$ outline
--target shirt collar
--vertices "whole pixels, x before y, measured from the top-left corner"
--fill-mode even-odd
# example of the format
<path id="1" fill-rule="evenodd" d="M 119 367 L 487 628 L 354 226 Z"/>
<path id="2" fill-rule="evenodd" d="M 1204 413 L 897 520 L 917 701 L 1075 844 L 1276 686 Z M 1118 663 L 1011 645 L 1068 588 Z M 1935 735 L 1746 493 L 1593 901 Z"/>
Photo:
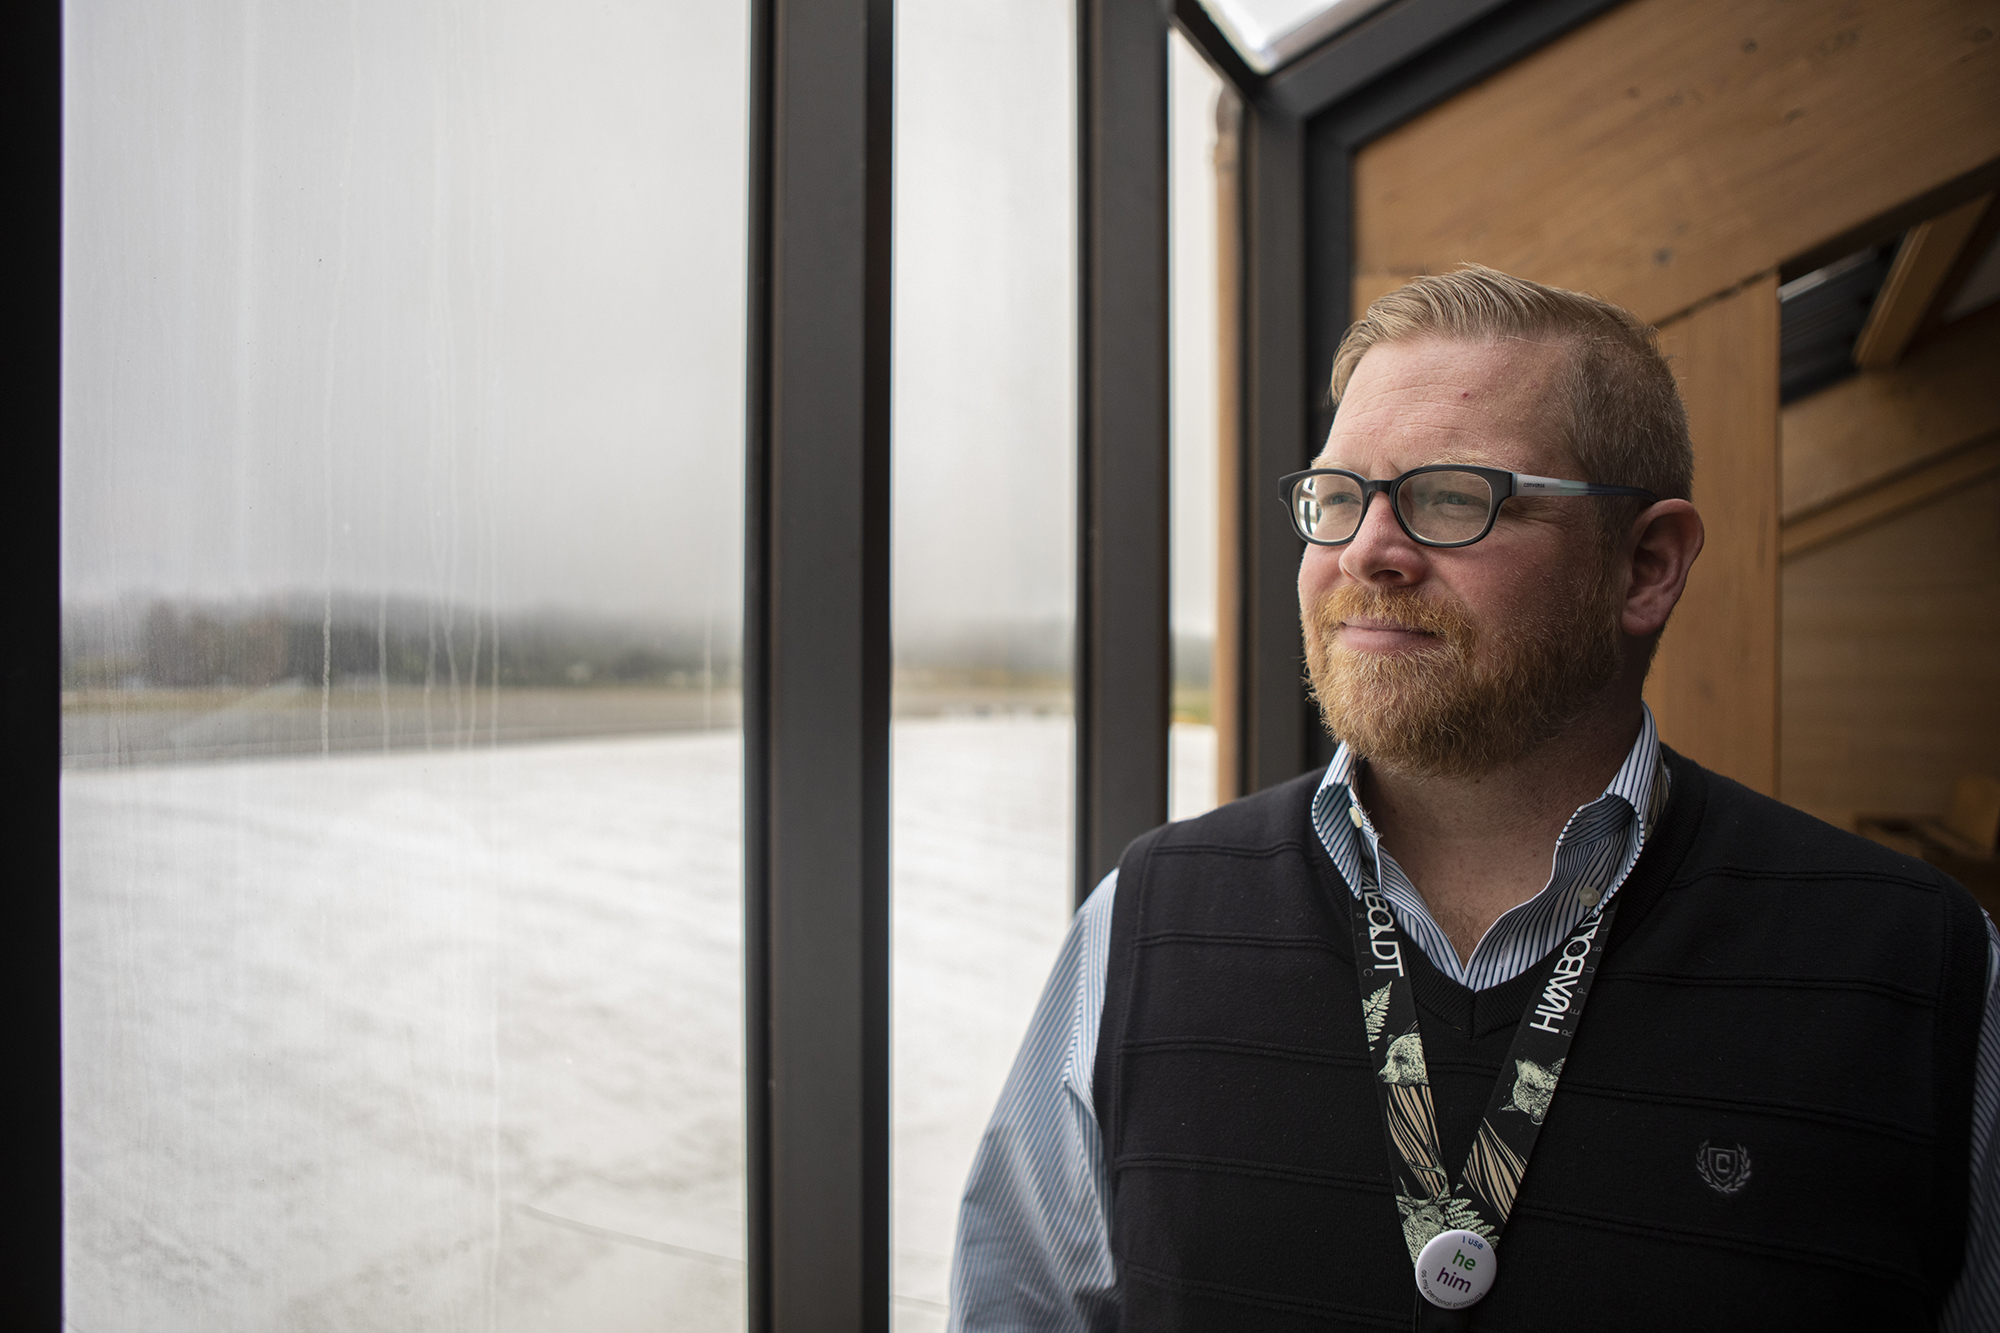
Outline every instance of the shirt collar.
<path id="1" fill-rule="evenodd" d="M 1614 798 L 1638 816 L 1637 845 L 1642 847 L 1652 833 L 1667 796 L 1667 783 L 1656 724 L 1650 709 L 1642 701 L 1642 724 L 1634 744 L 1601 796 L 1573 813 L 1558 841 L 1558 849 L 1585 825 L 1594 824 L 1593 813 L 1602 810 L 1604 801 Z M 1351 823 L 1371 849 L 1376 840 L 1367 812 L 1351 789 L 1362 761 L 1343 740 L 1340 744 L 1313 799 L 1316 826 L 1325 831 L 1335 828 L 1334 816 L 1342 823 Z M 1358 895 L 1361 889 L 1356 876 L 1349 875 L 1351 889 Z"/>

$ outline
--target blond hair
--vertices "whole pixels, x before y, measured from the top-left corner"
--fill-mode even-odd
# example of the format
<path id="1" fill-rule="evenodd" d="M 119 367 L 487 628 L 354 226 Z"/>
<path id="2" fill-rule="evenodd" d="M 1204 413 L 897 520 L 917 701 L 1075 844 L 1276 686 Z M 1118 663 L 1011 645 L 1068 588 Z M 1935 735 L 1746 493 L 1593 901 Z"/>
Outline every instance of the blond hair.
<path id="1" fill-rule="evenodd" d="M 1685 412 L 1673 375 L 1657 344 L 1655 331 L 1618 306 L 1594 297 L 1518 278 L 1470 263 L 1448 274 L 1422 276 L 1377 299 L 1343 337 L 1334 361 L 1330 388 L 1336 409 L 1361 358 L 1376 344 L 1438 338 L 1474 342 L 1521 340 L 1565 346 L 1571 353 L 1554 412 L 1563 440 L 1582 469 L 1581 480 L 1644 488 L 1663 498 L 1691 499 L 1693 457 Z M 1645 505 L 1636 501 L 1607 503 L 1601 508 L 1607 537 L 1622 530 Z"/>

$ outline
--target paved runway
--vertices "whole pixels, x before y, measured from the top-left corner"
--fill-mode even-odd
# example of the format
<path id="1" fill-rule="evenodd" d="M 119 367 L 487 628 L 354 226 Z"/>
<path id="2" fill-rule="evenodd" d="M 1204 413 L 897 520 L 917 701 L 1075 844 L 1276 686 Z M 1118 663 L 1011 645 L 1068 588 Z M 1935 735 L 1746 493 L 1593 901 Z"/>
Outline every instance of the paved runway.
<path id="1" fill-rule="evenodd" d="M 733 731 L 476 749 L 69 772 L 64 779 L 66 1033 L 71 1326 L 79 1330 L 727 1330 L 743 1323 L 738 742 Z M 966 1166 L 1067 920 L 1068 719 L 1024 715 L 900 720 L 895 729 L 894 1213 L 896 1324 L 907 1333 L 942 1328 L 952 1216 Z M 1181 806 L 1199 805 L 1211 741 L 1204 730 L 1177 729 Z"/>

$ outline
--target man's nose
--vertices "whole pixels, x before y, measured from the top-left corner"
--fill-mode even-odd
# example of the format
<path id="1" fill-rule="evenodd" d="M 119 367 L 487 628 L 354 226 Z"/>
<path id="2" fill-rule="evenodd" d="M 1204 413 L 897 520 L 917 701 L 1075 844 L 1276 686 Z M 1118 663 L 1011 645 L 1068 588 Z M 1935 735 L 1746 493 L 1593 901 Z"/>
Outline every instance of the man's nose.
<path id="1" fill-rule="evenodd" d="M 1341 569 L 1347 577 L 1358 582 L 1397 584 L 1414 583 L 1420 579 L 1425 565 L 1425 549 L 1408 535 L 1397 521 L 1389 493 L 1378 493 L 1370 497 L 1363 520 L 1355 536 L 1341 551 Z"/>

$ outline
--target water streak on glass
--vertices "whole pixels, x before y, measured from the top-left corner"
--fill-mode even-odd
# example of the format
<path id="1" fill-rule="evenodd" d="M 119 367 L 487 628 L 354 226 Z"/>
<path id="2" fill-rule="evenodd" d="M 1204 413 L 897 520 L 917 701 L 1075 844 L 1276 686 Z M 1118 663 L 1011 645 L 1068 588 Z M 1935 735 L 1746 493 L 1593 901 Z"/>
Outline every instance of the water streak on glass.
<path id="1" fill-rule="evenodd" d="M 738 698 L 747 6 L 364 0 L 342 5 L 75 2 L 66 9 L 63 875 L 67 1313 L 80 1329 L 738 1328 L 744 1319 Z"/>

